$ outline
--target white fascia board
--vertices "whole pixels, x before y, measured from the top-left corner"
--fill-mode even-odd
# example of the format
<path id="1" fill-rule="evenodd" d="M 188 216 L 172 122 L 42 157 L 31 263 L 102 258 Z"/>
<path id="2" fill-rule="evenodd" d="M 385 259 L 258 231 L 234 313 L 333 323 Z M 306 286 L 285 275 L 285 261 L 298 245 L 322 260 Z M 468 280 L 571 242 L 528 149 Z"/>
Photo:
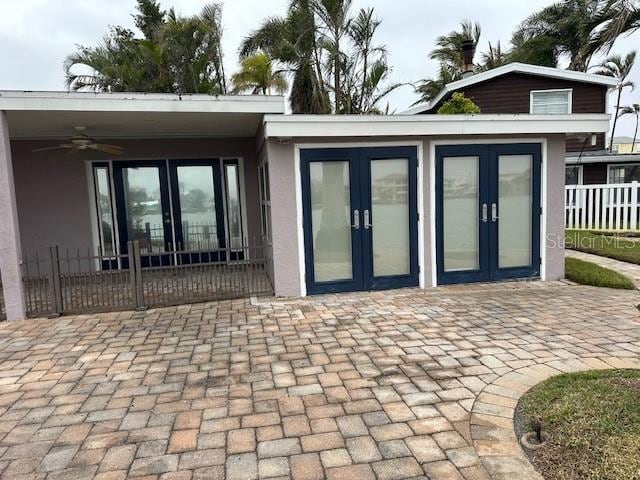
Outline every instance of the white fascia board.
<path id="1" fill-rule="evenodd" d="M 265 138 L 330 137 L 423 136 L 442 135 L 490 135 L 525 134 L 603 133 L 609 130 L 610 115 L 605 114 L 539 115 L 519 114 L 481 115 L 459 115 L 375 116 L 307 115 L 277 116 L 269 115 L 264 117 L 265 127 L 264 132 Z"/>
<path id="2" fill-rule="evenodd" d="M 565 159 L 567 164 L 579 164 L 602 163 L 617 163 L 636 162 L 640 162 L 640 154 L 630 154 L 608 155 L 584 155 L 580 157 L 577 152 L 571 152 L 566 154 Z"/>
<path id="3" fill-rule="evenodd" d="M 606 86 L 610 89 L 617 86 L 617 82 L 615 78 L 606 76 L 557 68 L 532 65 L 515 62 L 488 71 L 472 75 L 466 78 L 447 84 L 439 93 L 435 98 L 428 102 L 417 105 L 405 111 L 400 113 L 400 115 L 407 114 L 411 115 L 420 113 L 430 109 L 441 101 L 448 93 L 510 73 L 520 73 L 541 76 L 585 83 L 591 83 Z"/>
<path id="4" fill-rule="evenodd" d="M 103 112 L 175 112 L 198 113 L 245 113 L 268 114 L 285 114 L 284 97 L 255 95 L 237 96 L 185 95 L 128 93 L 42 92 L 0 91 L 0 111 L 80 111 Z"/>

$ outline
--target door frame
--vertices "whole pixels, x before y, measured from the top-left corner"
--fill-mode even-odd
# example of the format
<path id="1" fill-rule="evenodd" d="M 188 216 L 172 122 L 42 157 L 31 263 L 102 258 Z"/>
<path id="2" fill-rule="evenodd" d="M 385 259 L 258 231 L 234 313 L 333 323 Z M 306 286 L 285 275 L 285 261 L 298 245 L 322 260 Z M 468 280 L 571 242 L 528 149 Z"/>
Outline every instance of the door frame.
<path id="1" fill-rule="evenodd" d="M 306 263 L 305 246 L 302 184 L 301 175 L 301 151 L 308 149 L 337 148 L 397 147 L 415 147 L 417 151 L 418 170 L 417 175 L 418 231 L 418 246 L 419 286 L 424 289 L 427 285 L 425 237 L 426 231 L 425 224 L 427 217 L 425 213 L 425 174 L 424 153 L 426 140 L 410 140 L 408 141 L 372 141 L 321 143 L 323 142 L 294 143 L 293 147 L 294 159 L 295 194 L 296 210 L 298 269 L 299 294 L 303 297 L 308 295 L 306 280 Z M 430 224 L 430 230 L 434 230 Z M 429 175 L 432 180 L 433 175 Z"/>
<path id="2" fill-rule="evenodd" d="M 349 220 L 351 225 L 354 204 L 358 205 L 361 197 L 360 162 L 355 149 L 351 148 L 321 148 L 302 151 L 300 162 L 305 164 L 305 168 L 301 170 L 302 174 L 303 210 L 303 233 L 305 245 L 313 246 L 312 210 L 311 199 L 310 167 L 311 163 L 338 162 L 347 162 L 349 167 L 349 187 L 350 207 Z M 360 240 L 360 230 L 350 227 L 351 239 L 352 279 L 333 281 L 319 284 L 315 282 L 313 270 L 313 247 L 305 249 L 305 264 L 309 267 L 304 273 L 306 283 L 313 294 L 317 294 L 350 291 L 357 291 L 362 290 L 364 271 L 362 262 L 355 260 L 362 257 L 364 253 Z"/>
<path id="3" fill-rule="evenodd" d="M 400 288 L 404 286 L 418 286 L 423 289 L 425 285 L 424 254 L 424 226 L 422 222 L 424 217 L 423 142 L 399 142 L 362 142 L 294 144 L 294 167 L 297 215 L 297 230 L 300 290 L 300 295 L 326 293 L 336 291 L 331 286 L 325 290 L 315 285 L 310 293 L 312 278 L 306 268 L 313 263 L 313 252 L 305 247 L 312 244 L 306 213 L 310 209 L 304 193 L 309 187 L 309 177 L 304 175 L 302 166 L 305 155 L 310 151 L 322 153 L 325 158 L 327 154 L 340 156 L 343 160 L 348 154 L 350 160 L 355 156 L 358 164 L 356 169 L 351 168 L 351 197 L 353 203 L 354 193 L 353 187 L 357 183 L 358 197 L 360 197 L 362 186 L 370 181 L 370 162 L 367 169 L 368 175 L 366 181 L 354 182 L 354 170 L 359 170 L 362 156 L 367 152 L 369 157 L 392 158 L 393 148 L 397 152 L 396 156 L 408 156 L 410 185 L 409 198 L 410 215 L 416 220 L 409 223 L 411 244 L 409 253 L 410 265 L 410 273 L 404 276 L 382 277 L 374 278 L 370 271 L 370 284 L 364 282 L 364 276 L 367 266 L 362 262 L 361 272 L 354 269 L 354 278 L 347 283 L 360 283 L 361 287 L 347 291 L 358 291 L 371 289 Z M 364 242 L 361 254 L 372 254 L 371 237 Z M 353 242 L 354 233 L 352 229 L 352 254 L 356 254 Z M 361 176 L 364 172 L 358 172 L 357 177 Z M 355 279 L 356 274 L 362 277 Z M 364 189 L 370 191 L 370 186 Z"/>
<path id="4" fill-rule="evenodd" d="M 175 233 L 176 251 L 181 251 L 181 263 L 196 263 L 220 261 L 225 257 L 219 253 L 226 248 L 226 235 L 224 199 L 222 181 L 221 162 L 219 158 L 200 159 L 190 159 L 168 160 L 169 172 L 170 193 L 172 204 L 172 212 L 173 228 Z M 178 167 L 197 166 L 211 167 L 213 171 L 213 184 L 215 204 L 216 232 L 218 243 L 218 249 L 214 252 L 208 252 L 198 251 L 193 253 L 184 247 L 184 234 L 182 224 L 182 216 L 180 202 L 178 174 Z"/>
<path id="5" fill-rule="evenodd" d="M 487 151 L 478 150 L 479 145 L 467 144 L 460 145 L 444 145 L 436 147 L 436 156 L 432 157 L 435 165 L 435 174 L 436 210 L 435 214 L 436 250 L 437 254 L 435 258 L 436 272 L 439 284 L 447 284 L 470 283 L 484 281 L 488 281 L 487 275 L 490 268 L 490 255 L 483 255 L 483 252 L 488 251 L 488 246 L 490 239 L 490 224 L 481 220 L 481 204 L 489 204 L 490 191 L 482 185 L 488 185 L 491 176 L 489 169 L 482 169 L 483 165 L 489 165 L 490 157 Z M 443 189 L 443 177 L 442 170 L 444 157 L 478 157 L 478 165 L 478 266 L 478 270 L 465 270 L 446 273 L 444 269 L 444 222 L 443 201 L 437 196 Z M 441 277 L 446 274 L 449 279 L 444 282 Z"/>
<path id="6" fill-rule="evenodd" d="M 433 286 L 456 282 L 438 282 L 443 269 L 442 262 L 442 218 L 441 205 L 438 199 L 438 193 L 442 187 L 440 183 L 438 149 L 449 147 L 458 150 L 462 147 L 470 147 L 469 152 L 473 152 L 473 147 L 487 147 L 490 151 L 492 146 L 497 152 L 495 164 L 489 157 L 486 163 L 490 170 L 490 175 L 497 175 L 499 166 L 497 157 L 503 152 L 508 155 L 520 153 L 522 148 L 538 148 L 533 152 L 529 151 L 533 156 L 533 194 L 539 206 L 539 212 L 532 212 L 532 218 L 540 221 L 536 224 L 533 220 L 532 241 L 532 263 L 540 262 L 537 273 L 541 280 L 546 280 L 546 245 L 545 241 L 547 233 L 547 174 L 548 144 L 546 138 L 485 138 L 487 139 L 443 140 L 431 141 L 429 150 L 431 159 L 430 172 L 430 217 L 437 220 L 430 222 L 431 254 L 432 261 L 431 280 Z M 516 278 L 523 278 L 522 274 L 524 270 L 530 270 L 519 267 L 507 269 L 500 269 L 496 257 L 498 250 L 489 251 L 485 261 L 491 262 L 490 268 L 495 262 L 497 267 L 495 271 L 498 281 Z M 490 229 L 497 230 L 498 226 L 489 221 L 489 228 L 485 227 L 487 239 L 490 239 Z M 496 182 L 491 191 L 492 196 L 497 192 L 498 186 Z M 496 244 L 498 240 L 495 232 Z"/>
<path id="7" fill-rule="evenodd" d="M 118 240 L 120 255 L 128 255 L 128 230 L 126 218 L 126 211 L 122 170 L 126 168 L 136 168 L 153 167 L 158 168 L 164 236 L 166 253 L 156 253 L 148 255 L 141 255 L 143 267 L 171 265 L 173 261 L 172 245 L 174 247 L 174 230 L 169 179 L 169 173 L 166 160 L 136 160 L 134 161 L 116 161 L 112 162 L 114 190 L 113 194 L 116 207 L 116 217 L 118 224 Z M 128 260 L 122 257 L 122 268 L 128 268 Z M 168 225 L 163 219 L 168 212 L 171 221 Z"/>

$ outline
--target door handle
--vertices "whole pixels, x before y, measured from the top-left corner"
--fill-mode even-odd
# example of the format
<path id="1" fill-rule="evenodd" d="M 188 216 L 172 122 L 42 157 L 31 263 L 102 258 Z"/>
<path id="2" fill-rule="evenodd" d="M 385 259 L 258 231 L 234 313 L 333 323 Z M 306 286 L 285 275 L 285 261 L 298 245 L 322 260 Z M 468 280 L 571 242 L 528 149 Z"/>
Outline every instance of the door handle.
<path id="1" fill-rule="evenodd" d="M 360 228 L 360 216 L 359 209 L 358 211 L 357 209 L 353 211 L 353 225 L 351 225 L 351 227 L 357 230 Z"/>
<path id="2" fill-rule="evenodd" d="M 488 207 L 486 203 L 482 205 L 482 221 L 483 223 L 487 223 L 488 221 Z"/>
<path id="3" fill-rule="evenodd" d="M 492 205 L 492 222 L 494 222 L 495 223 L 499 218 L 497 210 L 497 205 L 498 204 L 494 203 Z"/>
<path id="4" fill-rule="evenodd" d="M 364 226 L 365 230 L 369 230 L 368 229 L 373 227 L 373 224 L 370 223 L 370 213 L 368 209 L 367 208 L 364 212 Z"/>

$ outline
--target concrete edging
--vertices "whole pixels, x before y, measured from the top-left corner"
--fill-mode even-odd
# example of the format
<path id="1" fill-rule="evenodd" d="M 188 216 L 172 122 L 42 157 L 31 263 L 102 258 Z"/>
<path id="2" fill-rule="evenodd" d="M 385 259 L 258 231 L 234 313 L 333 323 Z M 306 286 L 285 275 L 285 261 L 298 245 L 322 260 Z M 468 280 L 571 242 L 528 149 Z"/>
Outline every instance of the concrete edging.
<path id="1" fill-rule="evenodd" d="M 562 361 L 557 360 L 541 364 L 525 367 L 506 373 L 484 388 L 476 398 L 472 407 L 470 421 L 471 437 L 474 448 L 490 478 L 496 480 L 510 480 L 514 478 L 525 480 L 542 480 L 543 478 L 533 467 L 524 453 L 515 434 L 514 419 L 515 408 L 521 396 L 534 386 L 555 375 L 592 370 L 640 368 L 640 359 L 610 357 L 579 358 Z"/>

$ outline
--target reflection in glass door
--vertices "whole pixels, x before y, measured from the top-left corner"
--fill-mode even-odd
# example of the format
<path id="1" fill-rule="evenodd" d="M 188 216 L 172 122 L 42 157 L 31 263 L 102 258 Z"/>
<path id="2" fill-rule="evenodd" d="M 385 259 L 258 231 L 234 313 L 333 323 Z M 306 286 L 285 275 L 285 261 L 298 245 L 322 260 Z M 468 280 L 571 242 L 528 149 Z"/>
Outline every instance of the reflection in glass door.
<path id="1" fill-rule="evenodd" d="M 498 190 L 498 203 L 500 210 L 495 212 L 499 217 L 498 229 L 499 263 L 499 269 L 530 266 L 532 262 L 532 206 L 533 198 L 532 193 L 533 155 L 499 155 L 498 160 L 498 173 L 499 177 Z"/>
<path id="2" fill-rule="evenodd" d="M 173 232 L 165 162 L 114 162 L 114 180 L 116 187 L 116 199 L 118 207 L 118 217 L 120 248 L 122 252 L 127 252 L 127 241 L 138 241 L 142 255 L 143 265 L 160 265 L 170 263 L 170 255 L 164 255 L 165 252 L 171 252 L 173 245 Z"/>
<path id="3" fill-rule="evenodd" d="M 307 292 L 316 293 L 393 288 L 418 285 L 417 224 L 417 163 L 416 148 L 368 148 L 305 150 L 301 151 Z"/>
<path id="4" fill-rule="evenodd" d="M 311 222 L 313 230 L 313 255 L 314 277 L 317 282 L 349 281 L 353 279 L 352 256 L 352 243 L 350 175 L 349 161 L 337 161 L 314 162 L 309 166 L 311 186 Z"/>
<path id="5" fill-rule="evenodd" d="M 409 275 L 411 266 L 410 261 L 409 197 L 409 161 L 406 157 L 399 159 L 375 159 L 370 161 L 372 194 L 371 199 L 371 221 L 373 256 L 373 277 L 380 277 L 400 275 Z"/>
<path id="6" fill-rule="evenodd" d="M 118 161 L 112 163 L 117 223 L 119 251 L 126 255 L 129 241 L 139 242 L 143 266 L 170 265 L 174 263 L 199 263 L 244 258 L 242 249 L 244 244 L 239 164 L 238 160 L 201 160 Z M 108 199 L 102 202 L 102 196 L 110 194 L 106 189 L 108 169 L 107 165 L 96 167 L 94 172 L 97 200 L 97 213 L 100 218 L 99 224 L 100 242 L 102 246 L 108 246 Z M 236 251 L 226 252 L 231 239 Z M 122 266 L 127 269 L 126 258 Z"/>
<path id="7" fill-rule="evenodd" d="M 438 283 L 443 284 L 532 277 L 540 275 L 540 144 L 506 144 L 502 145 L 470 145 L 437 147 L 436 175 L 437 211 L 436 215 L 437 231 L 437 251 Z"/>
<path id="8" fill-rule="evenodd" d="M 170 162 L 171 170 L 172 200 L 177 250 L 183 252 L 178 260 L 182 263 L 199 263 L 220 260 L 223 256 L 220 251 L 226 247 L 224 217 L 219 160 L 182 160 Z"/>

